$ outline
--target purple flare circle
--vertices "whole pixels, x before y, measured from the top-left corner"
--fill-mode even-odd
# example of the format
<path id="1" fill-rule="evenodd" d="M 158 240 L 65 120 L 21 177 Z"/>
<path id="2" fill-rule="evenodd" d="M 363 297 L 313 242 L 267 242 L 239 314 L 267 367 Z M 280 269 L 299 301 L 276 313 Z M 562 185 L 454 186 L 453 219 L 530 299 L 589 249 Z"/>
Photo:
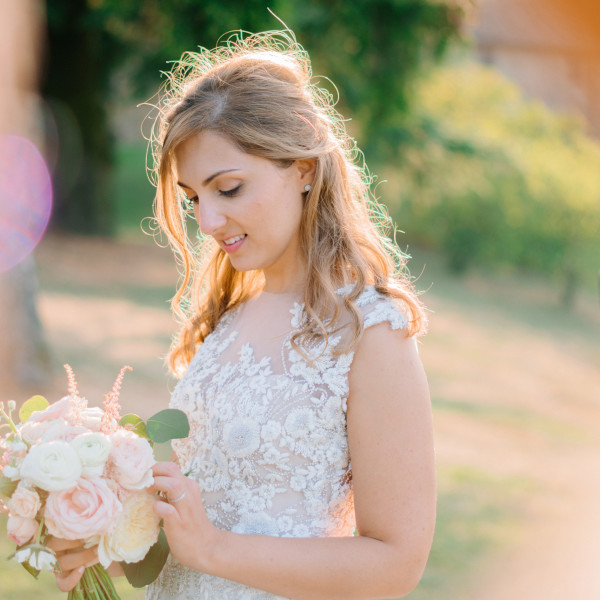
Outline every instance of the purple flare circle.
<path id="1" fill-rule="evenodd" d="M 0 134 L 0 273 L 13 267 L 30 254 L 41 240 L 50 218 L 52 206 L 52 185 L 50 175 L 44 159 L 36 147 L 30 140 L 16 135 Z"/>

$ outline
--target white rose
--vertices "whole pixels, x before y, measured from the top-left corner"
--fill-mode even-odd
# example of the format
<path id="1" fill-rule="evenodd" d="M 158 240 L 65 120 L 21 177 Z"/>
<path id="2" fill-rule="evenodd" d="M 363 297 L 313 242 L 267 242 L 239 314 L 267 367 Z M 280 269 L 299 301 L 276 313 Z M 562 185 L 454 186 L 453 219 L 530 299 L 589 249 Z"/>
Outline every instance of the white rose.
<path id="1" fill-rule="evenodd" d="M 142 560 L 150 548 L 157 540 L 159 532 L 159 525 L 160 519 L 152 509 L 156 501 L 155 496 L 145 491 L 137 491 L 129 494 L 123 501 L 123 510 L 119 513 L 114 527 L 109 534 L 102 537 L 98 546 L 98 557 L 101 564 L 106 568 L 114 561 L 122 561 L 133 563 Z"/>
<path id="2" fill-rule="evenodd" d="M 102 476 L 105 464 L 110 452 L 111 443 L 108 437 L 101 433 L 92 432 L 79 435 L 71 441 L 70 445 L 74 448 L 78 455 L 82 465 L 82 475 L 88 477 Z"/>
<path id="3" fill-rule="evenodd" d="M 69 443 L 76 437 L 89 431 L 89 430 L 82 426 L 78 425 L 73 425 L 66 421 L 62 420 L 58 420 L 51 423 L 49 428 L 44 433 L 41 438 L 41 442 L 44 443 L 54 441 L 61 441 Z"/>
<path id="4" fill-rule="evenodd" d="M 58 491 L 74 487 L 82 472 L 82 465 L 77 453 L 68 443 L 61 441 L 53 441 L 32 447 L 22 463 L 20 471 L 21 477 L 30 481 L 35 485 L 47 491 Z"/>
<path id="5" fill-rule="evenodd" d="M 101 422 L 103 414 L 103 410 L 99 407 L 88 407 L 82 411 L 82 421 L 84 426 L 94 432 L 100 431 L 101 426 Z"/>

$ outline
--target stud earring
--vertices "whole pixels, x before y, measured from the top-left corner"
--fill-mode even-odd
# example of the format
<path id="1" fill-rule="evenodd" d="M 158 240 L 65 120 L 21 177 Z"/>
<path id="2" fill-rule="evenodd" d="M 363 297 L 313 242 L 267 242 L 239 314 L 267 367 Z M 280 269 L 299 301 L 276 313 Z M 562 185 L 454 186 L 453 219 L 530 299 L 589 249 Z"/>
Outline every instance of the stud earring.
<path id="1" fill-rule="evenodd" d="M 311 190 L 311 186 L 310 184 L 306 184 L 304 188 L 305 191 L 308 192 Z"/>

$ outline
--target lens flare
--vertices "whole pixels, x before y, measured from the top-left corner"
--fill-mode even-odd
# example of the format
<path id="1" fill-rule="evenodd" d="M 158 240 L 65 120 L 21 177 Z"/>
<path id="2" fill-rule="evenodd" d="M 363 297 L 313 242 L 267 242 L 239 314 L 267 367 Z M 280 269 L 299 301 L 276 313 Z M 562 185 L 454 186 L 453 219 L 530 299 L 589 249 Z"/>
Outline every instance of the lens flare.
<path id="1" fill-rule="evenodd" d="M 32 252 L 41 239 L 49 221 L 52 207 L 52 188 L 51 179 L 43 157 L 32 142 L 25 138 L 16 135 L 0 134 L 0 272 L 4 272 L 17 264 Z"/>

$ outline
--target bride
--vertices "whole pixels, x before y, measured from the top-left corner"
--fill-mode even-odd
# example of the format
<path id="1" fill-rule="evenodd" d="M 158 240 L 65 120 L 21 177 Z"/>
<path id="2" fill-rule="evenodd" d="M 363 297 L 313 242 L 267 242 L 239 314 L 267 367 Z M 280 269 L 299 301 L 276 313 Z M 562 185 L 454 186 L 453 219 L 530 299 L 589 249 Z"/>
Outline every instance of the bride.
<path id="1" fill-rule="evenodd" d="M 155 218 L 173 246 L 184 277 L 172 305 L 182 327 L 169 355 L 170 368 L 181 377 L 170 403 L 187 413 L 192 427 L 188 438 L 174 443 L 176 462 L 155 464 L 153 489 L 169 500 L 155 503 L 172 551 L 165 568 L 145 594 L 151 599 L 393 598 L 407 595 L 421 579 L 431 545 L 435 518 L 435 485 L 431 411 L 427 382 L 418 356 L 417 337 L 425 328 L 424 310 L 403 270 L 405 258 L 383 233 L 384 213 L 369 194 L 367 175 L 328 94 L 312 83 L 309 58 L 288 33 L 276 32 L 235 38 L 214 50 L 186 54 L 168 78 L 156 134 L 157 188 Z M 90 560 L 90 550 L 63 548 L 58 585 L 63 590 L 71 589 L 81 577 L 76 567 Z M 186 234 L 186 213 L 192 211 L 201 233 L 195 243 Z"/>

